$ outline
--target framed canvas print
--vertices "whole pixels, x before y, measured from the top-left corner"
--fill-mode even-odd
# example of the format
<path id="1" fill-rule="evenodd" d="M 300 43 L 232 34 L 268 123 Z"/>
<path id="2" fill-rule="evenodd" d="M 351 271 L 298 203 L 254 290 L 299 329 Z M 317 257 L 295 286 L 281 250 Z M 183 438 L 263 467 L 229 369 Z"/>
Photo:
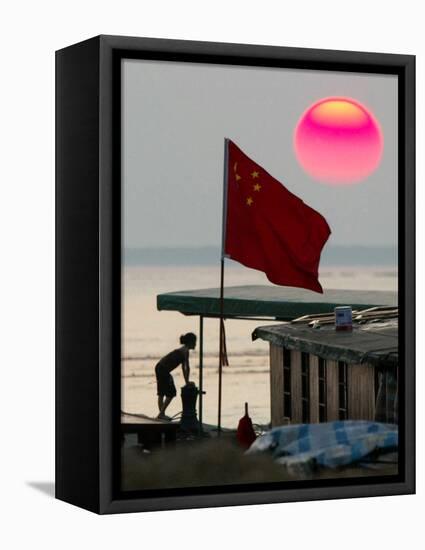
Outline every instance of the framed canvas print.
<path id="1" fill-rule="evenodd" d="M 413 56 L 103 36 L 57 51 L 56 117 L 57 305 L 56 360 L 56 497 L 98 513 L 106 513 L 414 493 L 415 428 L 414 399 L 414 263 L 415 65 Z"/>

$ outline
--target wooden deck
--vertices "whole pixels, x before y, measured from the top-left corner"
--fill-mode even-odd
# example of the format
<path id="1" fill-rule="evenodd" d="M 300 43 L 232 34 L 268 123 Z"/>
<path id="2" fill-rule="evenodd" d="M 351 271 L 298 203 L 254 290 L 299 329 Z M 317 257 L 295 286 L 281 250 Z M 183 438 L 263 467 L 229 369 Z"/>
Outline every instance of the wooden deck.
<path id="1" fill-rule="evenodd" d="M 172 422 L 149 417 L 143 414 L 137 414 L 121 413 L 121 429 L 123 434 L 137 434 L 138 440 L 143 445 L 148 448 L 155 446 L 167 444 L 174 444 L 176 440 L 176 436 L 180 423 L 176 421 Z"/>
<path id="2" fill-rule="evenodd" d="M 144 424 L 163 425 L 168 425 L 174 423 L 168 421 L 159 419 L 145 415 L 141 413 L 121 413 L 121 424 L 130 425 L 140 425 Z"/>

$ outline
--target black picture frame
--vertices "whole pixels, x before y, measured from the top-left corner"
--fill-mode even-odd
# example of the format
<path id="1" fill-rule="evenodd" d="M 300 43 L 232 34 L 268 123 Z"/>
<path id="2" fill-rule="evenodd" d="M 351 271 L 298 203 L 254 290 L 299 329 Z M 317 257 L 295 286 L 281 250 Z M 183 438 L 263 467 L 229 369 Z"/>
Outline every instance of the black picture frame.
<path id="1" fill-rule="evenodd" d="M 56 498 L 101 514 L 127 512 L 404 494 L 415 493 L 415 135 L 415 57 L 408 55 L 336 51 L 112 36 L 99 36 L 56 52 Z M 120 446 L 119 439 L 121 254 L 120 125 L 120 65 L 123 58 L 213 63 L 393 74 L 398 75 L 399 143 L 398 175 L 399 185 L 399 260 L 400 354 L 404 359 L 405 370 L 400 385 L 400 474 L 390 481 L 376 478 L 279 485 L 234 486 L 124 494 L 119 491 L 118 472 Z"/>

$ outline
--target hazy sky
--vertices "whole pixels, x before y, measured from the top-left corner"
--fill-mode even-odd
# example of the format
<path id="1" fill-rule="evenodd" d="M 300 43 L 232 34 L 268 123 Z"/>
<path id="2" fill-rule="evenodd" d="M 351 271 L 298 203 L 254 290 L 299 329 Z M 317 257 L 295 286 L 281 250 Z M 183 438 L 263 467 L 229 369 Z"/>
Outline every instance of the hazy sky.
<path id="1" fill-rule="evenodd" d="M 393 245 L 397 243 L 397 76 L 345 73 L 132 60 L 123 61 L 123 244 L 127 247 L 221 245 L 223 166 L 223 137 L 229 137 L 250 157 L 283 183 L 287 188 L 325 216 L 332 230 L 329 243 L 341 245 Z M 359 184 L 337 187 L 316 182 L 303 171 L 295 157 L 292 143 L 294 129 L 300 116 L 313 102 L 328 96 L 348 96 L 366 105 L 380 122 L 384 138 L 384 152 L 380 166 L 371 176 Z"/>

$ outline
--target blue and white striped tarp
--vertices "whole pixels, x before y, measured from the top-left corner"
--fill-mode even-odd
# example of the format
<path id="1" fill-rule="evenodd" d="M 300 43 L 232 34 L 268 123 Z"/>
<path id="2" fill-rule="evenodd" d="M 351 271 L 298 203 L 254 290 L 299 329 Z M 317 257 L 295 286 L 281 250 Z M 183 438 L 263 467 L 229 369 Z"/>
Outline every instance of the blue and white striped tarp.
<path id="1" fill-rule="evenodd" d="M 367 458 L 372 452 L 379 450 L 384 452 L 396 450 L 398 446 L 398 429 L 396 425 L 376 422 L 347 420 L 316 424 L 306 424 L 282 426 L 272 429 L 258 438 L 247 451 L 248 454 L 260 452 L 271 452 L 273 457 L 277 462 L 288 465 L 312 463 L 328 467 L 334 467 L 343 466 L 355 463 Z"/>

